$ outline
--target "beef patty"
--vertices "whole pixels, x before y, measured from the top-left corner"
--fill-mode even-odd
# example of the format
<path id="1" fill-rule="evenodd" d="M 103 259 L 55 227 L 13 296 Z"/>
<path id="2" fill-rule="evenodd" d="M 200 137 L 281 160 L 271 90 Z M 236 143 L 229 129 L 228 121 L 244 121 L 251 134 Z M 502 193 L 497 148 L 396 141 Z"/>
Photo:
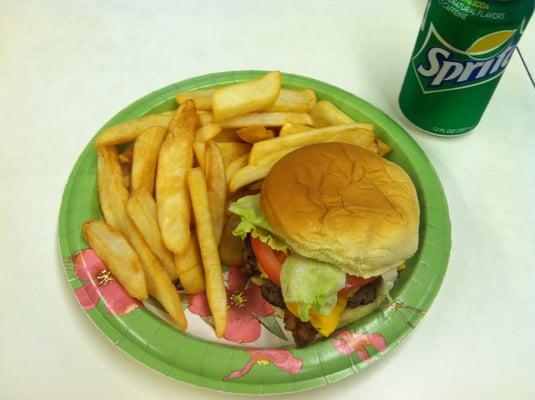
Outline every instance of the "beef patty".
<path id="1" fill-rule="evenodd" d="M 293 314 L 287 309 L 285 309 L 284 314 L 284 324 L 286 330 L 291 331 L 292 335 L 297 347 L 302 347 L 306 346 L 312 342 L 318 333 L 316 329 L 308 322 L 303 322 Z"/>
<path id="2" fill-rule="evenodd" d="M 261 287 L 262 295 L 267 302 L 274 306 L 281 308 L 286 308 L 283 297 L 281 288 L 270 280 L 267 280 Z"/>
<path id="3" fill-rule="evenodd" d="M 362 305 L 366 305 L 374 302 L 377 296 L 377 291 L 381 282 L 381 279 L 377 279 L 367 284 L 362 286 L 349 297 L 346 307 L 351 308 L 355 308 Z"/>
<path id="4" fill-rule="evenodd" d="M 242 249 L 242 258 L 243 262 L 241 268 L 241 272 L 248 278 L 255 276 L 260 276 L 260 271 L 257 264 L 257 260 L 252 248 L 250 237 L 248 234 L 244 241 L 244 245 Z"/>

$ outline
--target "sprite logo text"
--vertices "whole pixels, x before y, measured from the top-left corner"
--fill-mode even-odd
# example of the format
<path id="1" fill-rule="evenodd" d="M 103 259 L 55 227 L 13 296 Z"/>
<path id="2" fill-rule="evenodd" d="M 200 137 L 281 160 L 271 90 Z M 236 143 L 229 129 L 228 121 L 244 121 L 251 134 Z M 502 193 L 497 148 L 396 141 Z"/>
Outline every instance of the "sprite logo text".
<path id="1" fill-rule="evenodd" d="M 446 49 L 438 47 L 434 47 L 428 50 L 427 55 L 428 66 L 426 67 L 422 63 L 417 68 L 418 73 L 426 77 L 432 78 L 429 86 L 440 86 L 443 82 L 450 81 L 457 83 L 471 82 L 486 78 L 503 70 L 506 66 L 515 49 L 515 45 L 510 45 L 497 56 L 485 61 L 453 61 L 452 53 Z"/>
<path id="2" fill-rule="evenodd" d="M 456 90 L 482 84 L 498 77 L 503 72 L 514 52 L 518 38 L 515 31 L 503 31 L 487 35 L 475 41 L 473 45 L 467 50 L 458 49 L 451 45 L 440 36 L 431 23 L 427 36 L 421 48 L 416 53 L 411 61 L 418 81 L 424 93 Z"/>

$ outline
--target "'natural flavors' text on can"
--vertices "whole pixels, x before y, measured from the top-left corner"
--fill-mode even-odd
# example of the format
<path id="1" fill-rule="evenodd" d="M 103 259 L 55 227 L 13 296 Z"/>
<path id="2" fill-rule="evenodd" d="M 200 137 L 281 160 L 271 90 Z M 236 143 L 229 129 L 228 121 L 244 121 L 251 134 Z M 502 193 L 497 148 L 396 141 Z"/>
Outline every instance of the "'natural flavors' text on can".
<path id="1" fill-rule="evenodd" d="M 424 130 L 436 135 L 447 136 L 456 136 L 468 132 L 477 125 L 509 61 L 534 9 L 535 0 L 429 0 L 401 91 L 399 99 L 400 108 L 406 117 L 416 125 Z"/>

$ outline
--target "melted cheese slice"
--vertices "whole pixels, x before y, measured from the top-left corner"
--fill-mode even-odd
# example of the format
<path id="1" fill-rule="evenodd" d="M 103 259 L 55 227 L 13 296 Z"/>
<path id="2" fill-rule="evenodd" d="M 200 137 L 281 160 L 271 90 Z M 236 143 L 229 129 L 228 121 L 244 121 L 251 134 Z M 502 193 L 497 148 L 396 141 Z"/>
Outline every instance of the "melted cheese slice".
<path id="1" fill-rule="evenodd" d="M 347 302 L 350 294 L 345 293 L 343 294 L 339 294 L 337 303 L 331 313 L 325 316 L 319 313 L 315 308 L 310 311 L 310 321 L 313 327 L 321 334 L 325 337 L 327 337 L 337 328 L 341 318 L 341 316 L 346 307 Z"/>
<path id="2" fill-rule="evenodd" d="M 346 307 L 349 296 L 352 293 L 342 293 L 344 294 L 339 294 L 337 303 L 329 315 L 322 315 L 314 308 L 310 310 L 310 323 L 322 336 L 327 337 L 337 328 L 341 318 L 341 316 Z M 294 315 L 298 316 L 298 311 L 295 303 L 287 303 L 287 307 Z"/>

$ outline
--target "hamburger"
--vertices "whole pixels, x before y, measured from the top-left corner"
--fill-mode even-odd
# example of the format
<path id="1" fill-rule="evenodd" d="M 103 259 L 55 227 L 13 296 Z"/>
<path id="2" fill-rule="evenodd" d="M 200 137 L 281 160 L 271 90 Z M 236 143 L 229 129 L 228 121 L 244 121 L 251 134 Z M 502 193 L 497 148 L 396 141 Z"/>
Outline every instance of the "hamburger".
<path id="1" fill-rule="evenodd" d="M 331 142 L 310 145 L 295 150 L 278 161 L 263 182 L 260 193 L 242 197 L 230 205 L 229 210 L 241 219 L 232 233 L 244 239 L 245 243 L 243 271 L 257 284 L 261 286 L 263 297 L 279 310 L 284 319 L 285 328 L 291 332 L 297 346 L 305 346 L 319 336 L 327 337 L 335 330 L 369 314 L 381 304 L 393 286 L 399 267 L 416 252 L 418 247 L 419 205 L 414 185 L 407 173 L 398 165 L 360 147 L 343 143 Z"/>

